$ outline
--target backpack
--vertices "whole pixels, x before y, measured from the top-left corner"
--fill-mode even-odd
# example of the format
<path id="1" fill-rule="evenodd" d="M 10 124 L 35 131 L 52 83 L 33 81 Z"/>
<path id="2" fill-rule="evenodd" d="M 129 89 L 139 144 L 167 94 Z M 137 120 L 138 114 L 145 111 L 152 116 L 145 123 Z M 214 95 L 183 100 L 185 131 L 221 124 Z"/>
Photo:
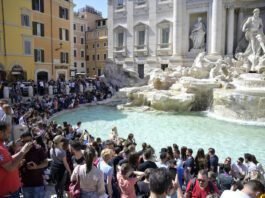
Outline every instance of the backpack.
<path id="1" fill-rule="evenodd" d="M 195 186 L 196 182 L 196 178 L 194 178 L 191 180 L 191 184 L 189 189 L 186 194 L 186 198 L 191 198 L 192 196 L 192 192 Z M 215 192 L 214 186 L 212 182 L 210 181 L 208 181 L 209 188 L 210 190 L 210 194 L 214 194 Z"/>

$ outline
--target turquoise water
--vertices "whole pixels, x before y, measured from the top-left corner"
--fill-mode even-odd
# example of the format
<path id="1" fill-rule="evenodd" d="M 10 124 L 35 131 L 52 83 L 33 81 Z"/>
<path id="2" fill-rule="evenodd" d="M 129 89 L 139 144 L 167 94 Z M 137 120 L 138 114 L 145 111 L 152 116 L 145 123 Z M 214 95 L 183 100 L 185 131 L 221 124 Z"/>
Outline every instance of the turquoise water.
<path id="1" fill-rule="evenodd" d="M 146 142 L 154 147 L 158 156 L 160 148 L 175 143 L 180 146 L 184 145 L 193 149 L 195 155 L 198 148 L 203 148 L 206 150 L 210 147 L 214 147 L 221 161 L 223 161 L 226 156 L 231 156 L 233 161 L 247 152 L 255 154 L 258 160 L 264 164 L 265 164 L 265 128 L 256 126 L 248 126 L 230 123 L 213 119 L 206 116 L 203 113 L 199 114 L 192 113 L 186 114 L 175 114 L 156 112 L 123 111 L 119 111 L 112 107 L 100 106 L 90 106 L 77 109 L 54 118 L 54 120 L 61 124 L 66 121 L 74 125 L 80 120 L 82 123 L 82 128 L 88 130 L 93 136 L 102 138 L 103 140 L 108 138 L 112 127 L 117 125 L 119 136 L 126 137 L 130 133 L 134 133 L 137 142 L 139 146 L 144 142 Z"/>

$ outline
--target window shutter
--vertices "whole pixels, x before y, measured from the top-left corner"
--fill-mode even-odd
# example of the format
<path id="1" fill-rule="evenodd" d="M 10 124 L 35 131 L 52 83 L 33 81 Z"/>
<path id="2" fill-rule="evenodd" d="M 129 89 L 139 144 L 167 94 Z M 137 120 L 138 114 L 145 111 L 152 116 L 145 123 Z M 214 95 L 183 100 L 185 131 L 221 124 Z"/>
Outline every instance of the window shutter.
<path id="1" fill-rule="evenodd" d="M 64 62 L 63 57 L 63 52 L 60 53 L 61 63 L 63 63 Z"/>
<path id="2" fill-rule="evenodd" d="M 44 12 L 44 0 L 40 0 L 40 11 L 43 12 Z"/>
<path id="3" fill-rule="evenodd" d="M 63 7 L 59 6 L 59 18 L 62 18 L 62 8 Z"/>
<path id="4" fill-rule="evenodd" d="M 21 15 L 21 25 L 24 26 L 24 15 Z"/>
<path id="5" fill-rule="evenodd" d="M 45 37 L 44 36 L 44 24 L 41 24 L 41 36 Z"/>
<path id="6" fill-rule="evenodd" d="M 35 0 L 32 0 L 32 10 L 35 10 Z"/>
<path id="7" fill-rule="evenodd" d="M 62 39 L 62 28 L 59 28 L 59 37 L 61 41 Z"/>
<path id="8" fill-rule="evenodd" d="M 37 35 L 37 23 L 36 22 L 32 22 L 33 30 L 33 35 Z"/>
<path id="9" fill-rule="evenodd" d="M 41 50 L 41 61 L 44 62 L 44 50 Z"/>
<path id="10" fill-rule="evenodd" d="M 38 52 L 37 49 L 34 49 L 34 59 L 36 63 L 37 61 L 37 56 Z"/>
<path id="11" fill-rule="evenodd" d="M 69 41 L 69 31 L 67 30 L 65 31 L 66 35 L 66 40 Z"/>
<path id="12" fill-rule="evenodd" d="M 69 19 L 68 16 L 68 9 L 65 9 L 66 19 L 68 20 Z"/>
<path id="13" fill-rule="evenodd" d="M 69 63 L 68 58 L 68 53 L 65 53 L 65 55 L 66 61 L 64 62 Z"/>

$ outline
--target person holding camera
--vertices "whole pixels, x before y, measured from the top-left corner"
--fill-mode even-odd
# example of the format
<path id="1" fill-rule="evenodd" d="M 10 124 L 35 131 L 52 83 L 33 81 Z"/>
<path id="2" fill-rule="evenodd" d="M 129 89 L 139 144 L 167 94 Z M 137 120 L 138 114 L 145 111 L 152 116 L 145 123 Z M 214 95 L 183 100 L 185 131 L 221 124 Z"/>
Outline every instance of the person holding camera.
<path id="1" fill-rule="evenodd" d="M 45 196 L 44 179 L 43 181 L 44 168 L 48 167 L 48 162 L 47 157 L 43 148 L 39 145 L 33 143 L 33 138 L 30 132 L 24 132 L 20 137 L 23 146 L 27 143 L 32 143 L 33 145 L 32 147 L 25 156 L 24 158 L 24 162 L 20 169 L 20 172 L 23 185 L 22 189 L 24 198 L 25 197 L 40 198 L 44 198 Z"/>
<path id="2" fill-rule="evenodd" d="M 0 197 L 8 197 L 17 198 L 21 197 L 19 195 L 21 184 L 19 176 L 19 172 L 18 169 L 21 164 L 22 159 L 23 159 L 27 152 L 31 149 L 32 145 L 32 143 L 27 143 L 21 148 L 19 152 L 18 152 L 12 156 L 10 154 L 6 147 L 5 142 L 5 141 L 10 140 L 9 139 L 11 132 L 11 127 L 4 122 L 0 120 Z"/>

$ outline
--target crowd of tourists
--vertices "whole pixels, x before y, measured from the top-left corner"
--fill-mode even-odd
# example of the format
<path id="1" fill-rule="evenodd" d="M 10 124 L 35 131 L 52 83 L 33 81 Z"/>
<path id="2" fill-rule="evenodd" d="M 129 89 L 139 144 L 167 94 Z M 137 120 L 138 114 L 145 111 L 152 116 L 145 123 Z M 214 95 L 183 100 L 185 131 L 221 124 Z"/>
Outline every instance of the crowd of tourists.
<path id="1" fill-rule="evenodd" d="M 114 93 L 116 88 L 112 88 L 111 86 L 107 86 L 100 77 L 91 78 L 87 78 L 83 77 L 84 78 L 78 78 L 71 80 L 67 81 L 58 79 L 57 81 L 52 80 L 48 81 L 39 80 L 35 82 L 33 81 L 28 81 L 24 82 L 20 81 L 10 82 L 0 82 L 0 98 L 3 98 L 4 87 L 9 87 L 9 97 L 12 103 L 15 103 L 19 101 L 24 97 L 29 96 L 29 87 L 31 86 L 33 89 L 33 96 L 42 96 L 50 94 L 49 91 L 49 87 L 52 86 L 52 95 L 75 93 L 78 94 L 82 94 L 85 92 L 90 92 L 96 94 L 100 94 L 97 92 L 102 92 L 110 94 Z M 67 93 L 67 87 L 69 87 L 69 93 Z M 79 88 L 82 87 L 82 90 Z"/>
<path id="2" fill-rule="evenodd" d="M 226 158 L 224 162 L 220 162 L 214 148 L 210 148 L 206 151 L 200 148 L 197 153 L 193 152 L 192 148 L 175 144 L 163 148 L 157 153 L 150 144 L 144 143 L 139 147 L 132 133 L 126 138 L 119 136 L 117 128 L 113 127 L 109 137 L 96 137 L 83 127 L 81 121 L 74 126 L 67 121 L 60 125 L 48 119 L 52 114 L 64 109 L 73 108 L 83 101 L 82 96 L 77 93 L 73 93 L 68 95 L 60 94 L 52 98 L 47 96 L 41 98 L 37 97 L 21 103 L 16 103 L 11 106 L 6 100 L 0 100 L 0 197 L 7 197 L 16 198 L 21 196 L 26 197 L 45 197 L 47 186 L 54 186 L 55 197 L 78 197 L 78 193 L 74 196 L 73 183 L 80 183 L 80 197 L 97 198 L 105 197 L 118 198 L 134 198 L 138 197 L 165 198 L 185 197 L 190 198 L 208 198 L 212 197 L 231 198 L 256 198 L 264 196 L 264 169 L 253 154 L 246 153 L 237 159 Z M 13 128 L 16 123 L 27 128 L 18 137 Z"/>

